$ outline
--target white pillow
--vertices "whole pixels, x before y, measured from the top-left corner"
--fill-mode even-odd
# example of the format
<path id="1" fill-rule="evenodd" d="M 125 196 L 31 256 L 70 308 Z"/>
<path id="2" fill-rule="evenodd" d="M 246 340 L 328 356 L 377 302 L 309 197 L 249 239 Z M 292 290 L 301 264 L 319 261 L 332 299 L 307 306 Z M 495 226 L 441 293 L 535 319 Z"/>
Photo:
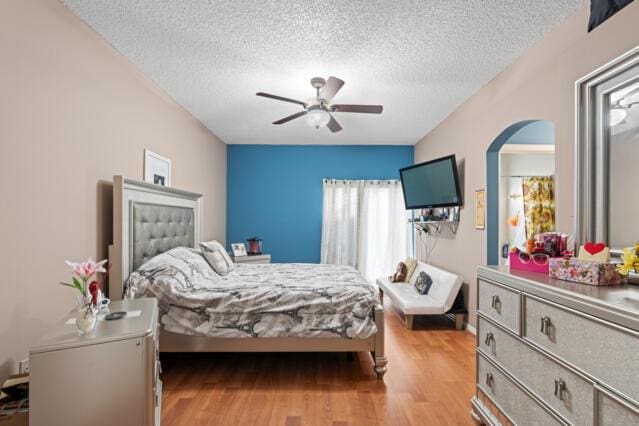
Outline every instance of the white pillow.
<path id="1" fill-rule="evenodd" d="M 212 241 L 200 243 L 202 254 L 206 260 L 210 265 L 219 275 L 224 276 L 235 269 L 235 265 L 222 244 L 214 240 Z"/>

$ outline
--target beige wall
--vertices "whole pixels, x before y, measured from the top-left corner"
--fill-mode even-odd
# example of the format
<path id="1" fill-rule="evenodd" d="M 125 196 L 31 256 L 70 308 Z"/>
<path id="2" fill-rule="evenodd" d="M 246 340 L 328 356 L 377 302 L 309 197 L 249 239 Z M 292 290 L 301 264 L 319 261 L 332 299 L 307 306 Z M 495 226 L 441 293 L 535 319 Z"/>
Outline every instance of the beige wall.
<path id="1" fill-rule="evenodd" d="M 555 122 L 556 142 L 557 216 L 558 230 L 566 232 L 573 232 L 574 162 L 574 93 L 575 81 L 609 61 L 639 44 L 639 2 L 632 3 L 590 34 L 586 34 L 588 9 L 585 1 L 584 6 L 573 16 L 546 36 L 542 41 L 527 51 L 513 64 L 456 110 L 416 145 L 415 161 L 419 162 L 453 153 L 464 162 L 464 192 L 465 206 L 462 212 L 460 228 L 454 237 L 449 235 L 440 238 L 436 249 L 430 258 L 431 263 L 462 275 L 466 283 L 465 288 L 471 313 L 470 322 L 475 325 L 475 271 L 477 266 L 486 262 L 486 231 L 474 230 L 474 191 L 486 187 L 485 155 L 489 145 L 505 128 L 518 121 L 530 119 L 545 119 Z"/>
<path id="2" fill-rule="evenodd" d="M 0 379 L 14 369 L 17 361 L 28 356 L 29 343 L 38 337 L 46 326 L 73 307 L 75 293 L 55 283 L 69 277 L 64 264 L 65 259 L 80 260 L 89 256 L 104 258 L 111 239 L 111 190 L 109 183 L 116 173 L 141 180 L 143 168 L 143 149 L 147 148 L 172 159 L 173 186 L 201 193 L 204 197 L 204 237 L 225 240 L 226 183 L 226 146 L 195 119 L 160 90 L 131 64 L 56 0 L 1 0 L 0 5 L 0 189 L 2 204 L 0 211 Z"/>

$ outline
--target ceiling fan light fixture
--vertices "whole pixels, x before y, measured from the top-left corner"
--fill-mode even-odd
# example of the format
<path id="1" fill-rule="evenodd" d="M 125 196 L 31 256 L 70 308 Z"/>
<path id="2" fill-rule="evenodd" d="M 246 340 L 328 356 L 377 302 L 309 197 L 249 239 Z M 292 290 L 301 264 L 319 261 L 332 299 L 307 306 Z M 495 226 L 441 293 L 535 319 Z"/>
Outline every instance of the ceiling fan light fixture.
<path id="1" fill-rule="evenodd" d="M 331 76 L 326 80 L 320 77 L 315 77 L 311 79 L 311 84 L 316 92 L 316 96 L 306 102 L 262 92 L 257 92 L 256 95 L 262 97 L 285 102 L 297 104 L 303 107 L 302 111 L 295 113 L 273 122 L 274 125 L 281 125 L 306 115 L 306 120 L 308 124 L 318 129 L 325 126 L 333 133 L 339 132 L 343 128 L 330 112 L 349 113 L 382 114 L 383 109 L 383 105 L 334 104 L 333 105 L 332 100 L 339 90 L 344 86 L 345 82 L 335 77 Z"/>
<path id="2" fill-rule="evenodd" d="M 612 127 L 617 125 L 623 122 L 624 119 L 626 118 L 627 114 L 626 110 L 618 108 L 615 108 L 610 110 L 610 126 Z"/>
<path id="3" fill-rule="evenodd" d="M 306 115 L 308 124 L 309 124 L 317 129 L 326 125 L 330 120 L 330 114 L 326 110 L 319 108 L 311 109 Z"/>

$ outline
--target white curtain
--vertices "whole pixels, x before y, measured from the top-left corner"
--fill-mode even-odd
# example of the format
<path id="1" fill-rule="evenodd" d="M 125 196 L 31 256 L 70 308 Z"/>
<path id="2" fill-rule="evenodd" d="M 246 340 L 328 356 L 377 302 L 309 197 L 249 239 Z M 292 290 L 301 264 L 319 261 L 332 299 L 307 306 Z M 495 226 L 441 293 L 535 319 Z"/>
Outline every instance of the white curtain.
<path id="1" fill-rule="evenodd" d="M 323 209 L 321 251 L 321 263 L 342 264 L 356 266 L 357 260 L 359 213 L 359 204 L 361 188 L 361 181 L 324 180 L 323 195 Z"/>
<path id="2" fill-rule="evenodd" d="M 398 262 L 404 260 L 411 252 L 412 239 L 408 221 L 409 215 L 404 206 L 401 184 L 398 180 L 382 181 L 362 181 L 324 180 L 323 222 L 322 229 L 321 263 L 344 264 L 357 267 L 368 280 L 373 280 L 378 277 L 392 274 Z"/>

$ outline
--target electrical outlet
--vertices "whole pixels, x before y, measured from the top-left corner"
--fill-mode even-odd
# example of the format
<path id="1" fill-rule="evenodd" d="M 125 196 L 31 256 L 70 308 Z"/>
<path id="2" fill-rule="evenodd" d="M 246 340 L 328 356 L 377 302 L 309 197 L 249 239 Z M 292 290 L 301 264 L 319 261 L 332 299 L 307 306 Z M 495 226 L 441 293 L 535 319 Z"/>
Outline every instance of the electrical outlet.
<path id="1" fill-rule="evenodd" d="M 19 374 L 25 374 L 29 373 L 29 358 L 26 358 L 19 362 Z"/>

